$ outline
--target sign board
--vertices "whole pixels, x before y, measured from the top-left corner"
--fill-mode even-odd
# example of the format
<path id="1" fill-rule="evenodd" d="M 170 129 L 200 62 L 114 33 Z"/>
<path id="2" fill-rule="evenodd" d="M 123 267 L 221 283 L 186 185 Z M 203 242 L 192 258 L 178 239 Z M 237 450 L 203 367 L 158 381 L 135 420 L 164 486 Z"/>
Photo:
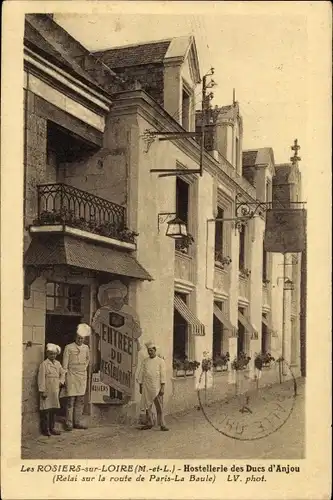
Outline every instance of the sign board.
<path id="1" fill-rule="evenodd" d="M 101 356 L 100 371 L 101 382 L 127 395 L 131 395 L 133 387 L 133 379 L 138 359 L 138 339 L 141 335 L 139 320 L 135 311 L 125 303 L 125 298 L 127 294 L 127 287 L 117 280 L 106 285 L 102 285 L 99 290 L 98 296 L 101 307 L 97 311 L 93 319 L 92 326 L 95 332 L 99 337 L 100 352 Z"/>
<path id="2" fill-rule="evenodd" d="M 305 248 L 306 232 L 306 211 L 302 209 L 274 209 L 266 211 L 266 225 L 264 241 L 264 248 L 266 252 L 285 253 L 294 253 L 303 252 Z"/>
<path id="3" fill-rule="evenodd" d="M 100 373 L 99 371 L 98 373 L 94 373 L 92 376 L 91 391 L 91 403 L 98 404 L 105 404 L 110 396 L 110 386 L 105 384 L 101 382 Z"/>

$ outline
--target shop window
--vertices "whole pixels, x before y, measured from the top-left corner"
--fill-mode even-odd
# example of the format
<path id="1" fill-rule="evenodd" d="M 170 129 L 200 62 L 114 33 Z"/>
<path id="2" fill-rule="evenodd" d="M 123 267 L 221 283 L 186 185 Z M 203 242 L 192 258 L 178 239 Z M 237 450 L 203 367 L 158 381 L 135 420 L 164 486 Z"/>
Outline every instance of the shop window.
<path id="1" fill-rule="evenodd" d="M 244 269 L 245 267 L 245 262 L 246 242 L 246 228 L 243 224 L 239 233 L 239 269 Z"/>
<path id="2" fill-rule="evenodd" d="M 189 337 L 188 326 L 186 321 L 176 309 L 174 309 L 174 316 L 173 339 L 173 359 L 183 361 L 189 358 Z M 176 293 L 176 295 L 186 304 L 187 302 L 187 298 L 186 294 Z"/>
<path id="3" fill-rule="evenodd" d="M 224 225 L 223 221 L 218 221 L 216 222 L 215 223 L 215 261 L 221 263 L 223 262 L 223 257 L 224 257 L 223 253 L 224 237 Z M 217 213 L 217 219 L 223 219 L 224 217 L 224 210 L 219 207 L 218 206 Z"/>
<path id="4" fill-rule="evenodd" d="M 72 314 L 81 316 L 82 312 L 82 286 L 64 283 L 48 282 L 46 286 L 46 308 L 48 313 Z"/>

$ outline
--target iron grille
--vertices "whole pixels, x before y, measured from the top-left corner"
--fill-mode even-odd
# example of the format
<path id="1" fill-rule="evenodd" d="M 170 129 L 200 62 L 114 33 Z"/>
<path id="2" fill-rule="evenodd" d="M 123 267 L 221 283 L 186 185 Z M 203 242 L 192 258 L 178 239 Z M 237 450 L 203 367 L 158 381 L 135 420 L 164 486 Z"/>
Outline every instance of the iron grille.
<path id="1" fill-rule="evenodd" d="M 44 184 L 38 186 L 38 217 L 33 223 L 37 225 L 66 225 L 104 236 L 118 239 L 123 241 L 134 242 L 137 234 L 129 230 L 126 226 L 126 210 L 125 208 L 110 201 L 71 186 L 61 183 L 55 184 Z"/>

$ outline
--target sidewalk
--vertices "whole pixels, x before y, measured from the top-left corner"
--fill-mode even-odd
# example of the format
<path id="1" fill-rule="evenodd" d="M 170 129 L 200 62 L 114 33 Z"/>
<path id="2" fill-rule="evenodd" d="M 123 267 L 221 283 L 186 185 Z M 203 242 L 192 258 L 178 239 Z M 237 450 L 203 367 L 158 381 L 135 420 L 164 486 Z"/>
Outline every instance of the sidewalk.
<path id="1" fill-rule="evenodd" d="M 59 436 L 46 437 L 42 436 L 33 440 L 24 440 L 22 444 L 22 459 L 71 459 L 156 458 L 260 458 L 302 458 L 304 450 L 304 380 L 298 380 L 298 393 L 294 410 L 285 425 L 277 432 L 266 438 L 250 442 L 239 441 L 226 437 L 216 431 L 205 418 L 201 410 L 197 408 L 184 412 L 168 416 L 167 421 L 170 431 L 164 433 L 155 428 L 149 431 L 139 431 L 137 426 L 128 426 L 117 424 L 85 430 L 74 430 L 70 432 L 64 432 Z M 223 410 L 232 416 L 240 407 L 232 403 L 227 404 L 213 402 L 209 411 L 218 413 L 221 409 L 223 404 Z M 257 413 L 264 408 L 265 402 L 261 400 L 252 401 Z M 274 389 L 282 393 L 286 390 L 286 383 Z"/>

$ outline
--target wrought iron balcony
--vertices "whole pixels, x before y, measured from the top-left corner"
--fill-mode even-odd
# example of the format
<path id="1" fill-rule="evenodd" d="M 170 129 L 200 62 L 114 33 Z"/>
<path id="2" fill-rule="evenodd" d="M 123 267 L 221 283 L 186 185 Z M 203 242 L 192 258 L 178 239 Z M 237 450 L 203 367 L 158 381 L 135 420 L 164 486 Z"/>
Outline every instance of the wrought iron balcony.
<path id="1" fill-rule="evenodd" d="M 102 236 L 112 238 L 129 243 L 134 243 L 137 234 L 126 227 L 126 208 L 112 202 L 92 194 L 62 183 L 44 184 L 38 186 L 38 218 L 32 223 L 39 226 L 52 225 L 65 225 Z"/>

